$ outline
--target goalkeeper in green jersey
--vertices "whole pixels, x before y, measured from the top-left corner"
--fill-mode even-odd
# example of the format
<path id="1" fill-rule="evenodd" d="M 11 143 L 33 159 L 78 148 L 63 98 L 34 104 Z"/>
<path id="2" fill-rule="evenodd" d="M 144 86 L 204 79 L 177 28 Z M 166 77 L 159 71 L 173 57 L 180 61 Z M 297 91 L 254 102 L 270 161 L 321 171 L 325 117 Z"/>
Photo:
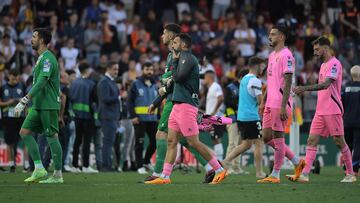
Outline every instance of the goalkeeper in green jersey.
<path id="1" fill-rule="evenodd" d="M 60 95 L 60 71 L 56 57 L 47 48 L 47 44 L 50 43 L 52 35 L 50 30 L 43 28 L 34 29 L 31 41 L 32 47 L 39 55 L 38 59 L 33 70 L 33 84 L 29 93 L 24 97 L 20 101 L 15 108 L 15 115 L 20 115 L 30 101 L 32 102 L 32 106 L 29 111 L 21 128 L 20 135 L 25 144 L 28 149 L 30 155 L 34 162 L 35 169 L 30 177 L 24 180 L 27 182 L 52 183 L 63 183 L 62 171 L 62 149 L 58 139 L 59 125 Z M 41 161 L 39 150 L 37 143 L 32 135 L 34 133 L 41 133 L 46 136 L 48 143 L 50 146 L 53 162 L 55 167 L 54 174 L 47 179 L 40 181 L 42 179 L 47 176 L 47 171 L 45 170 Z"/>

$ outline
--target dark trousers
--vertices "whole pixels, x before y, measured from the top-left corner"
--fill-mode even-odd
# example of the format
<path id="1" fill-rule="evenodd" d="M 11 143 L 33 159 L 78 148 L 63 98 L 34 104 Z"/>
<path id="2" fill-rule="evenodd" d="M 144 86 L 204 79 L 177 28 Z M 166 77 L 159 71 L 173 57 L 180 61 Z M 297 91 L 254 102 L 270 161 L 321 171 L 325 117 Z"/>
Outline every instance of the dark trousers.
<path id="1" fill-rule="evenodd" d="M 89 167 L 89 163 L 90 147 L 91 140 L 94 136 L 96 132 L 95 131 L 94 121 L 89 119 L 75 119 L 75 129 L 76 135 L 74 144 L 73 149 L 73 159 L 72 164 L 74 167 L 78 167 L 79 156 L 80 146 L 82 146 L 82 166 L 85 167 Z"/>
<path id="2" fill-rule="evenodd" d="M 115 162 L 115 169 L 116 169 L 120 166 L 121 156 L 121 134 L 117 132 L 115 137 L 114 146 L 113 145 L 114 149 L 114 153 L 115 157 L 114 156 Z"/>
<path id="3" fill-rule="evenodd" d="M 157 122 L 141 122 L 138 124 L 134 125 L 135 133 L 135 156 L 137 165 L 137 169 L 143 167 L 143 164 L 149 164 L 150 162 L 151 157 L 155 151 L 156 149 L 156 142 Z M 143 159 L 143 152 L 145 133 L 146 133 L 149 139 L 149 144 L 146 151 L 145 157 Z"/>
<path id="4" fill-rule="evenodd" d="M 118 120 L 102 119 L 101 122 L 101 127 L 103 134 L 103 138 L 102 157 L 103 157 L 102 164 L 102 169 L 105 170 L 112 170 L 112 157 L 111 159 L 112 154 L 112 150 L 115 140 L 116 133 L 118 126 Z"/>
<path id="5" fill-rule="evenodd" d="M 351 152 L 352 150 L 352 155 L 353 169 L 355 173 L 358 173 L 359 169 L 360 159 L 360 128 L 345 128 L 345 140 Z"/>

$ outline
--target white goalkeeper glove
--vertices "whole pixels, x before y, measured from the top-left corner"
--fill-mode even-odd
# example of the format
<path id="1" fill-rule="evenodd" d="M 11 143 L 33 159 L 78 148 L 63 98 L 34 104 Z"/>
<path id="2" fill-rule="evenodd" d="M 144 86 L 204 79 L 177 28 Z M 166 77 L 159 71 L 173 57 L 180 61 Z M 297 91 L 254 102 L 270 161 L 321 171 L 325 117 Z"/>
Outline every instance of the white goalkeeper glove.
<path id="1" fill-rule="evenodd" d="M 21 113 L 25 108 L 27 104 L 28 104 L 30 100 L 28 96 L 24 96 L 26 97 L 23 97 L 15 107 L 14 110 L 15 117 L 20 117 Z"/>

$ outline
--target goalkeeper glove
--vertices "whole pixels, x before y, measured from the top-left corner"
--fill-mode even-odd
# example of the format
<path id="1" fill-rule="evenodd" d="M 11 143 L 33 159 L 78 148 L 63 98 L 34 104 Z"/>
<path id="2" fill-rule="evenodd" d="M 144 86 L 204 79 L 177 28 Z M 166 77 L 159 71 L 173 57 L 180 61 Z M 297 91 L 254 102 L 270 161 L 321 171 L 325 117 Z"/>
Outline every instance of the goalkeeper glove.
<path id="1" fill-rule="evenodd" d="M 15 107 L 14 112 L 16 117 L 20 117 L 21 113 L 25 108 L 28 103 L 29 103 L 30 99 L 26 94 L 25 98 L 24 96 Z"/>

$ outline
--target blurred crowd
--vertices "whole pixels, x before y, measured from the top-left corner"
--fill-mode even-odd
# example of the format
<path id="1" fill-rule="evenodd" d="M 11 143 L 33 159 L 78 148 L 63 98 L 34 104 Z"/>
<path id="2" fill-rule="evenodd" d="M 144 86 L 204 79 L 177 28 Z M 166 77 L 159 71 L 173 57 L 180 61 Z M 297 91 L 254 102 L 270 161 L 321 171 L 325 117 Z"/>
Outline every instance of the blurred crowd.
<path id="1" fill-rule="evenodd" d="M 49 48 L 57 55 L 61 70 L 61 81 L 63 86 L 70 87 L 72 82 L 82 76 L 78 65 L 84 62 L 90 64 L 91 78 L 97 83 L 104 74 L 110 61 L 119 67 L 116 78 L 122 96 L 125 97 L 133 81 L 142 74 L 143 65 L 147 62 L 151 62 L 154 69 L 153 77 L 156 82 L 164 70 L 168 49 L 161 40 L 164 25 L 174 21 L 181 26 L 182 31 L 191 35 L 193 43 L 192 51 L 200 60 L 203 68 L 214 70 L 218 82 L 223 88 L 235 78 L 236 74 L 247 67 L 247 60 L 254 55 L 267 58 L 271 51 L 268 45 L 268 32 L 275 23 L 283 23 L 292 29 L 287 43 L 293 52 L 296 62 L 296 83 L 306 85 L 317 83 L 320 62 L 314 59 L 311 41 L 321 35 L 327 36 L 331 41 L 334 54 L 338 57 L 343 66 L 343 86 L 350 80 L 350 68 L 360 62 L 360 1 L 348 0 L 242 0 L 94 0 L 1 0 L 0 7 L 0 86 L 8 83 L 10 70 L 18 70 L 21 82 L 28 88 L 32 82 L 32 70 L 37 58 L 31 46 L 32 29 L 36 27 L 48 27 L 52 30 L 53 36 Z M 315 111 L 316 92 L 310 92 L 303 95 L 302 99 L 303 103 L 302 108 L 305 122 L 310 122 Z M 69 112 L 68 125 L 72 128 L 71 116 Z"/>

